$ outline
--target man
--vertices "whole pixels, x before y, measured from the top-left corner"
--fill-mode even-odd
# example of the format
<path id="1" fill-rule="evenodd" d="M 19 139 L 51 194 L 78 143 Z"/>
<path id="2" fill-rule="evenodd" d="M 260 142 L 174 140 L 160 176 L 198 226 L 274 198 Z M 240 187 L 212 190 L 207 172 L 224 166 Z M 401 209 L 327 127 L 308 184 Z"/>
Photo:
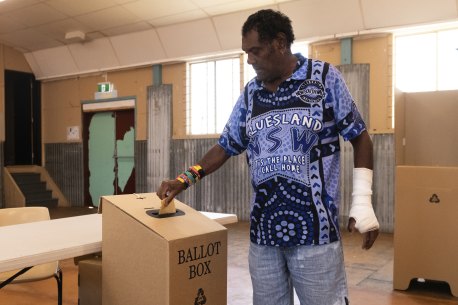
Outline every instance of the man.
<path id="1" fill-rule="evenodd" d="M 217 144 L 211 148 L 199 162 L 173 180 L 163 181 L 157 192 L 158 196 L 168 202 L 184 189 L 216 170 L 230 157 L 246 151 L 254 192 L 251 203 L 249 264 L 253 287 L 253 305 L 293 305 L 293 287 L 303 305 L 323 305 L 348 304 L 344 264 L 338 224 L 339 174 L 339 135 L 350 141 L 354 149 L 354 179 L 353 199 L 348 230 L 363 233 L 363 249 L 371 248 L 378 234 L 379 226 L 371 204 L 372 170 L 372 144 L 365 125 L 339 72 L 329 63 L 304 58 L 301 54 L 292 54 L 290 48 L 294 38 L 290 19 L 281 13 L 271 10 L 262 10 L 249 16 L 242 29 L 242 47 L 257 74 L 256 78 L 247 83 Z"/>

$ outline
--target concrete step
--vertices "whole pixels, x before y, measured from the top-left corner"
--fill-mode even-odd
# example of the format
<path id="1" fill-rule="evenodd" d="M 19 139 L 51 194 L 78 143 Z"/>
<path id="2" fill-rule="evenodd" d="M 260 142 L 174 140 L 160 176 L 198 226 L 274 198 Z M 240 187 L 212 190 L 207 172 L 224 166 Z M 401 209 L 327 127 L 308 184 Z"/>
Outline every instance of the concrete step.
<path id="1" fill-rule="evenodd" d="M 58 206 L 58 199 L 52 198 L 52 191 L 46 189 L 46 182 L 41 181 L 39 173 L 12 173 L 12 176 L 26 199 L 26 206 L 44 206 L 49 208 L 53 208 Z"/>
<path id="2" fill-rule="evenodd" d="M 21 185 L 32 184 L 41 182 L 40 178 L 40 174 L 36 173 L 13 173 L 12 176 L 16 182 L 16 184 Z"/>
<path id="3" fill-rule="evenodd" d="M 56 208 L 58 205 L 58 199 L 52 198 L 53 199 L 43 200 L 26 200 L 26 206 L 41 206 L 51 208 Z"/>

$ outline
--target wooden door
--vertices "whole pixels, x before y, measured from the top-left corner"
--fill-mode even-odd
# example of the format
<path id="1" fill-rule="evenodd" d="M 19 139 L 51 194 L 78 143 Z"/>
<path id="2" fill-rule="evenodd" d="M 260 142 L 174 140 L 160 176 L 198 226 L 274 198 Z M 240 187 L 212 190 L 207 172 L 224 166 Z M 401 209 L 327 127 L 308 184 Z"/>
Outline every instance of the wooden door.
<path id="1" fill-rule="evenodd" d="M 96 112 L 84 113 L 85 145 L 85 199 L 86 205 L 98 206 L 100 196 L 133 193 L 135 192 L 135 180 L 134 143 L 135 139 L 134 116 L 134 109 L 127 110 Z"/>

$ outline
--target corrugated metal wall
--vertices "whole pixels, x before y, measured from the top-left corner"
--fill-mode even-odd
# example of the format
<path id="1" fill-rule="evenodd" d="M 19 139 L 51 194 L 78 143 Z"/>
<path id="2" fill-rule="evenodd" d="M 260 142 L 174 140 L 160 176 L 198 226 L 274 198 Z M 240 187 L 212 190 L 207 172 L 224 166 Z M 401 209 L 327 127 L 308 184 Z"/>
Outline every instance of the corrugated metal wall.
<path id="1" fill-rule="evenodd" d="M 371 135 L 374 151 L 374 166 L 373 189 L 373 194 L 372 198 L 374 208 L 380 224 L 380 228 L 382 232 L 393 232 L 394 228 L 394 188 L 395 166 L 394 141 L 394 135 L 390 134 L 382 134 L 378 135 Z M 341 141 L 341 192 L 340 215 L 340 221 L 341 225 L 346 225 L 348 221 L 348 216 L 351 202 L 353 163 L 353 149 L 350 143 Z"/>
<path id="2" fill-rule="evenodd" d="M 395 155 L 394 134 L 381 134 L 372 136 L 374 147 L 374 179 L 373 186 L 374 190 L 373 201 L 375 211 L 380 223 L 381 231 L 386 232 L 394 232 L 394 208 L 395 186 L 395 174 L 396 168 Z"/>
<path id="3" fill-rule="evenodd" d="M 346 65 L 341 65 L 337 66 L 338 69 L 342 74 L 356 104 L 361 115 L 367 126 L 371 125 L 370 124 L 369 119 L 369 90 L 370 68 L 370 64 L 350 64 Z"/>
<path id="4" fill-rule="evenodd" d="M 182 193 L 177 198 L 199 210 L 232 213 L 237 214 L 240 220 L 249 220 L 251 187 L 245 153 L 236 157 L 230 158 L 222 168 L 206 178 L 201 182 Z M 372 135 L 374 147 L 374 171 L 373 204 L 383 232 L 393 232 L 394 220 L 394 173 L 395 169 L 394 158 L 394 135 Z M 171 158 L 171 178 L 185 170 L 191 165 L 197 163 L 207 150 L 217 143 L 217 139 L 190 139 L 186 140 L 173 140 L 171 147 L 172 151 Z M 342 166 L 341 177 L 341 194 L 340 217 L 341 225 L 346 225 L 351 201 L 353 160 L 353 150 L 350 143 L 342 141 L 341 162 Z M 158 185 L 153 188 L 156 189 Z"/>
<path id="5" fill-rule="evenodd" d="M 147 182 L 149 191 L 153 193 L 162 180 L 170 175 L 170 155 L 174 154 L 170 147 L 171 143 L 172 131 L 172 85 L 154 85 L 148 87 L 148 103 L 147 107 L 148 111 L 148 134 L 147 151 L 148 155 L 147 164 Z"/>
<path id="6" fill-rule="evenodd" d="M 198 210 L 206 211 L 232 213 L 237 214 L 240 220 L 249 220 L 251 187 L 245 153 L 241 155 L 231 158 L 217 171 L 186 191 L 179 195 L 178 199 L 183 201 Z M 216 139 L 190 139 L 186 140 L 172 140 L 171 169 L 171 178 L 175 178 L 176 174 L 183 172 L 190 166 L 198 162 L 201 158 L 217 141 Z"/>
<path id="7" fill-rule="evenodd" d="M 134 150 L 135 158 L 135 169 L 136 177 L 135 175 L 136 187 L 136 193 L 143 193 L 148 192 L 147 181 L 147 143 L 146 139 L 141 141 L 135 141 L 135 152 Z"/>
<path id="8" fill-rule="evenodd" d="M 53 179 L 72 206 L 79 207 L 84 206 L 84 181 L 83 158 L 83 143 L 51 143 L 49 144 L 45 144 L 45 167 Z"/>
<path id="9" fill-rule="evenodd" d="M 71 205 L 75 207 L 80 207 L 84 206 L 84 174 L 83 151 L 83 143 L 54 143 L 52 144 L 45 144 L 45 167 L 55 182 L 59 187 Z M 146 176 L 147 168 L 147 141 L 135 141 L 135 160 L 136 182 L 136 193 L 147 192 L 147 180 Z M 1 162 L 4 162 L 2 157 Z"/>

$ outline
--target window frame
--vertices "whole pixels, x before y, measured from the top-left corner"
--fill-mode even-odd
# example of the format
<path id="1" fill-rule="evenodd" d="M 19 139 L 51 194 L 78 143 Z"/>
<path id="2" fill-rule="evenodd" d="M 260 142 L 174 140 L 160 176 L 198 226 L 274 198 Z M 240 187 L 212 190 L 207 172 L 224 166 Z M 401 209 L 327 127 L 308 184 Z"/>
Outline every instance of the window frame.
<path id="1" fill-rule="evenodd" d="M 232 60 L 236 59 L 239 63 L 239 67 L 238 71 L 239 77 L 238 81 L 239 85 L 239 92 L 242 92 L 244 85 L 243 81 L 244 75 L 244 68 L 243 58 L 241 53 L 236 53 L 223 56 L 213 57 L 190 61 L 186 63 L 186 105 L 185 126 L 186 130 L 185 135 L 186 138 L 219 138 L 222 133 L 200 133 L 202 134 L 194 133 L 196 134 L 191 133 L 192 115 L 191 111 L 192 103 L 191 96 L 192 98 L 191 72 L 192 74 L 191 67 L 193 64 L 208 63 L 212 62 L 216 65 L 216 61 Z M 239 95 L 237 97 L 233 98 L 231 108 L 232 109 L 238 99 Z M 215 106 L 216 110 L 214 112 L 215 122 L 217 116 L 218 108 Z M 218 99 L 214 98 L 214 105 L 217 106 L 217 100 Z M 215 81 L 214 86 L 216 87 L 217 81 Z M 215 95 L 216 97 L 217 91 L 215 88 Z M 216 74 L 216 68 L 214 73 Z"/>
<path id="2" fill-rule="evenodd" d="M 394 54 L 393 58 L 394 64 L 394 68 L 393 72 L 394 76 L 394 84 L 393 88 L 397 88 L 402 91 L 407 92 L 417 92 L 440 91 L 458 90 L 458 85 L 455 87 L 448 87 L 447 82 L 441 81 L 443 78 L 444 72 L 443 68 L 448 67 L 442 63 L 443 59 L 441 54 L 445 51 L 444 48 L 441 48 L 442 44 L 440 38 L 441 35 L 447 32 L 454 31 L 458 31 L 458 26 L 453 27 L 446 27 L 427 30 L 417 30 L 413 29 L 409 31 L 403 30 L 394 32 Z M 402 60 L 399 56 L 398 46 L 400 42 L 398 39 L 408 38 L 417 36 L 426 38 L 428 35 L 434 37 L 433 42 L 434 40 L 434 55 L 433 70 L 435 71 L 433 77 L 434 81 L 434 85 L 429 87 L 428 89 L 424 89 L 419 85 L 415 87 L 407 85 L 405 87 L 397 81 L 404 78 L 405 76 L 400 77 L 402 71 L 398 70 Z M 458 51 L 458 42 L 456 51 Z M 416 66 L 420 66 L 419 62 Z M 405 69 L 409 71 L 409 68 Z"/>

